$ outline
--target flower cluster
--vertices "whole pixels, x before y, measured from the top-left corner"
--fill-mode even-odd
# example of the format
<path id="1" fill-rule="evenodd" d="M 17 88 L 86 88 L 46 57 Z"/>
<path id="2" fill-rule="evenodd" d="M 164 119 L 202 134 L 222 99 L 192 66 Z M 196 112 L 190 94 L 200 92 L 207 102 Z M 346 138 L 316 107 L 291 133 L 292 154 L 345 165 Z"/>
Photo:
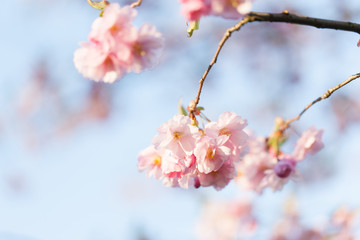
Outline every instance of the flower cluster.
<path id="1" fill-rule="evenodd" d="M 91 31 L 89 35 L 89 42 L 81 43 L 82 47 L 74 52 L 74 62 L 77 69 L 85 77 L 97 81 L 102 81 L 110 83 L 120 79 L 123 75 L 132 71 L 138 73 L 144 69 L 153 67 L 155 65 L 159 51 L 162 47 L 163 41 L 161 34 L 156 31 L 155 27 L 147 23 L 138 29 L 131 23 L 137 14 L 136 10 L 129 6 L 121 7 L 116 3 L 111 3 L 104 9 L 103 16 L 98 18 L 93 22 Z"/>
<path id="2" fill-rule="evenodd" d="M 274 191 L 281 190 L 284 185 L 291 179 L 296 179 L 299 175 L 296 168 L 298 162 L 302 161 L 308 154 L 313 154 L 319 151 L 323 146 L 321 139 L 323 130 L 317 130 L 313 127 L 303 133 L 298 141 L 292 154 L 287 154 L 274 150 L 273 146 L 269 144 L 269 140 L 262 137 L 251 137 L 249 141 L 249 152 L 244 157 L 242 161 L 236 166 L 238 174 L 237 180 L 242 188 L 254 190 L 258 193 L 261 193 L 266 187 L 270 187 Z"/>
<path id="3" fill-rule="evenodd" d="M 203 16 L 211 15 L 220 16 L 224 18 L 231 19 L 238 19 L 244 15 L 250 12 L 252 3 L 252 0 L 179 0 L 182 4 L 181 12 L 185 17 L 188 21 L 197 21 Z"/>
<path id="4" fill-rule="evenodd" d="M 247 142 L 248 136 L 243 130 L 247 123 L 239 116 L 234 113 L 228 112 L 221 114 L 217 122 L 210 122 L 202 129 L 191 124 L 191 119 L 187 116 L 177 115 L 161 126 L 158 130 L 159 133 L 153 138 L 152 145 L 141 152 L 138 158 L 138 166 L 140 171 L 147 171 L 148 177 L 153 176 L 162 181 L 167 186 L 188 188 L 190 186 L 197 188 L 201 186 L 205 187 L 212 186 L 216 189 L 219 190 L 226 186 L 236 175 L 235 164 L 240 160 L 240 156 Z"/>

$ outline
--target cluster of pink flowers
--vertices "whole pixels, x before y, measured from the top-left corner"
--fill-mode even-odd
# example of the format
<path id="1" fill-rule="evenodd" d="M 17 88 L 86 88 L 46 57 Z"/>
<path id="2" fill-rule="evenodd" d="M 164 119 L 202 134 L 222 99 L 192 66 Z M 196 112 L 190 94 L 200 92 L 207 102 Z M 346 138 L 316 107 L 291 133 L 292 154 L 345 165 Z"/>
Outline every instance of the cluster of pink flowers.
<path id="1" fill-rule="evenodd" d="M 158 54 L 163 44 L 163 40 L 161 34 L 156 31 L 155 27 L 147 23 L 138 29 L 131 23 L 137 14 L 136 10 L 128 6 L 122 8 L 116 3 L 111 3 L 105 9 L 103 13 L 103 17 L 99 17 L 93 22 L 91 31 L 89 35 L 89 42 L 81 43 L 82 47 L 74 52 L 74 62 L 77 69 L 85 77 L 97 81 L 102 81 L 110 83 L 120 79 L 123 75 L 132 71 L 138 73 L 144 69 L 153 67 L 156 63 Z"/>
<path id="2" fill-rule="evenodd" d="M 182 13 L 188 21 L 198 21 L 201 17 L 209 15 L 221 16 L 221 17 L 229 19 L 238 19 L 246 14 L 250 12 L 252 4 L 252 0 L 178 0 L 183 4 L 181 10 Z"/>
<path id="3" fill-rule="evenodd" d="M 291 179 L 295 179 L 299 177 L 299 174 L 296 168 L 298 162 L 302 161 L 308 154 L 313 154 L 319 151 L 323 146 L 321 139 L 323 130 L 317 130 L 313 127 L 303 133 L 299 140 L 297 142 L 294 150 L 292 154 L 287 154 L 280 152 L 276 153 L 271 146 L 269 146 L 265 138 L 261 137 L 251 137 L 249 141 L 249 152 L 244 157 L 240 163 L 236 166 L 238 174 L 237 180 L 241 187 L 248 190 L 254 190 L 258 193 L 261 193 L 266 187 L 270 187 L 274 191 L 281 190 L 284 185 Z"/>
<path id="4" fill-rule="evenodd" d="M 177 115 L 161 126 L 158 130 L 159 133 L 153 138 L 152 145 L 141 152 L 138 158 L 138 166 L 140 171 L 147 171 L 148 177 L 153 176 L 162 181 L 167 186 L 188 188 L 190 186 L 197 188 L 201 186 L 205 187 L 212 186 L 216 189 L 219 190 L 226 186 L 236 175 L 235 165 L 240 159 L 240 155 L 246 145 L 248 137 L 243 129 L 248 124 L 242 118 L 234 113 L 228 112 L 221 114 L 217 122 L 210 122 L 202 129 L 192 125 L 189 116 Z"/>

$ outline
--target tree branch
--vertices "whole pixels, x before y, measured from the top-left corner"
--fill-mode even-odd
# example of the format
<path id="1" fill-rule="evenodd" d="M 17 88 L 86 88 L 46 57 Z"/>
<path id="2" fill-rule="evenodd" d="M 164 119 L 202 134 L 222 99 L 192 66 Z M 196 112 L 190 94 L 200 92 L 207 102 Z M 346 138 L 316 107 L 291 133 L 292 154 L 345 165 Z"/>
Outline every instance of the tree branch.
<path id="1" fill-rule="evenodd" d="M 131 4 L 131 7 L 134 8 L 140 6 L 142 2 L 142 0 L 139 0 Z"/>
<path id="2" fill-rule="evenodd" d="M 348 31 L 353 32 L 360 34 L 360 24 L 349 22 L 330 20 L 310 17 L 293 14 L 291 14 L 287 11 L 283 11 L 282 13 L 273 13 L 251 12 L 249 14 L 245 15 L 243 19 L 234 26 L 226 30 L 224 35 L 219 44 L 214 56 L 202 77 L 199 82 L 199 87 L 197 95 L 189 111 L 189 115 L 192 119 L 196 119 L 194 113 L 199 102 L 202 89 L 205 80 L 212 67 L 216 62 L 219 54 L 222 48 L 233 32 L 240 30 L 241 27 L 248 23 L 253 22 L 280 22 L 299 25 L 312 26 L 318 28 L 338 30 Z"/>
<path id="3" fill-rule="evenodd" d="M 341 83 L 332 88 L 331 88 L 324 93 L 321 97 L 319 97 L 306 106 L 297 116 L 291 119 L 286 121 L 280 130 L 281 131 L 283 131 L 289 128 L 290 124 L 295 121 L 300 119 L 300 118 L 309 108 L 315 104 L 320 101 L 328 98 L 329 97 L 336 91 L 342 87 L 346 85 L 352 81 L 360 77 L 360 73 L 358 73 L 351 76 L 347 79 Z"/>
<path id="4" fill-rule="evenodd" d="M 330 20 L 310 17 L 292 14 L 287 11 L 282 11 L 284 12 L 276 14 L 272 13 L 250 12 L 245 18 L 250 17 L 252 22 L 256 21 L 259 22 L 280 22 L 300 25 L 311 26 L 318 28 L 338 30 L 354 32 L 360 34 L 360 24 L 350 22 Z"/>

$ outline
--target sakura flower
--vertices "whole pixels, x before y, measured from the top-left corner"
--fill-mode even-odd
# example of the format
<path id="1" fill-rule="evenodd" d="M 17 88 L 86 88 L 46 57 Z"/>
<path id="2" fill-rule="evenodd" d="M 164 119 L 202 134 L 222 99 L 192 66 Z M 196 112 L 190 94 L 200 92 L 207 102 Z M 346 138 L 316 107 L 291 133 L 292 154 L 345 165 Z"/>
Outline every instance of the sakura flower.
<path id="1" fill-rule="evenodd" d="M 300 161 L 304 159 L 307 154 L 314 154 L 322 149 L 324 145 L 323 144 L 321 140 L 323 132 L 323 130 L 316 130 L 315 127 L 311 127 L 303 133 L 298 141 L 297 141 L 293 155 L 297 161 Z"/>
<path id="2" fill-rule="evenodd" d="M 244 15 L 250 12 L 252 4 L 252 0 L 212 0 L 212 14 L 218 16 L 222 16 L 223 18 L 232 19 L 238 19 L 242 17 Z"/>
<path id="3" fill-rule="evenodd" d="M 131 24 L 137 13 L 134 9 L 129 6 L 121 7 L 116 3 L 112 3 L 106 6 L 102 17 L 97 18 L 92 25 L 92 29 L 89 35 L 89 43 L 82 43 L 82 48 L 75 51 L 74 56 L 74 62 L 75 66 L 84 77 L 97 81 L 103 81 L 109 83 L 116 81 L 132 70 L 137 73 L 147 68 L 153 67 L 157 61 L 160 49 L 162 48 L 162 38 L 160 33 L 156 31 L 155 27 L 149 24 L 144 24 L 139 30 Z"/>
<path id="4" fill-rule="evenodd" d="M 157 32 L 155 26 L 148 24 L 144 24 L 139 30 L 133 33 L 134 34 L 133 39 L 129 40 L 128 44 L 131 50 L 131 55 L 129 61 L 131 67 L 135 73 L 138 73 L 145 69 L 154 67 L 158 58 L 159 53 L 163 46 L 163 41 L 161 33 Z"/>
<path id="5" fill-rule="evenodd" d="M 284 136 L 272 135 L 267 139 L 260 137 L 251 137 L 248 145 L 249 147 L 248 153 L 244 156 L 242 161 L 236 164 L 236 168 L 238 175 L 237 180 L 241 187 L 254 190 L 258 193 L 262 193 L 265 188 L 270 188 L 274 191 L 281 190 L 286 183 L 290 180 L 297 180 L 300 176 L 296 168 L 298 162 L 304 159 L 306 153 L 313 153 L 321 149 L 323 145 L 320 139 L 322 132 L 311 128 L 305 132 L 299 140 L 296 146 L 293 154 L 286 154 L 280 151 L 280 149 L 274 150 L 274 142 L 279 149 L 281 145 L 278 140 Z"/>
<path id="6" fill-rule="evenodd" d="M 163 163 L 162 168 L 164 175 L 168 177 L 178 179 L 176 178 L 181 178 L 184 174 L 185 167 L 181 161 L 181 159 L 174 155 L 173 155 L 171 151 L 166 151 L 163 158 Z"/>
<path id="7" fill-rule="evenodd" d="M 249 136 L 245 133 L 244 129 L 247 125 L 247 124 L 246 120 L 244 120 L 238 115 L 234 113 L 230 112 L 223 112 L 219 117 L 218 121 L 216 122 L 211 122 L 209 123 L 205 126 L 205 130 L 206 134 L 214 137 L 224 135 L 228 136 L 231 143 L 238 146 L 243 146 L 247 140 Z"/>
<path id="8" fill-rule="evenodd" d="M 203 16 L 209 15 L 211 8 L 211 4 L 210 0 L 179 0 L 182 4 L 181 12 L 185 17 L 188 21 L 197 21 Z"/>
<path id="9" fill-rule="evenodd" d="M 264 172 L 265 175 L 259 184 L 258 188 L 261 189 L 268 187 L 275 191 L 281 190 L 286 183 L 291 179 L 295 180 L 298 176 L 296 169 L 296 161 L 292 157 L 287 155 L 279 156 L 279 160 L 272 168 L 265 171 Z"/>
<path id="10" fill-rule="evenodd" d="M 154 149 L 156 148 L 152 145 L 141 151 L 138 157 L 138 167 L 140 171 L 147 171 L 147 177 L 151 177 L 152 175 L 157 179 L 161 179 L 163 175 L 161 165 L 162 167 L 162 158 L 158 151 Z"/>
<path id="11" fill-rule="evenodd" d="M 227 136 L 222 136 L 215 139 L 204 135 L 196 145 L 194 152 L 197 160 L 197 168 L 199 172 L 207 174 L 213 171 L 217 171 L 229 157 L 230 153 L 230 149 L 224 145 L 228 138 Z"/>
<path id="12" fill-rule="evenodd" d="M 92 29 L 89 35 L 89 41 L 101 41 L 109 35 L 111 35 L 113 41 L 117 41 L 127 37 L 128 33 L 127 30 L 134 27 L 131 24 L 138 12 L 129 6 L 125 6 L 121 8 L 119 4 L 113 3 L 108 5 L 105 9 L 102 17 L 98 17 L 92 24 Z"/>
<path id="13" fill-rule="evenodd" d="M 192 153 L 197 139 L 200 135 L 199 131 L 197 127 L 191 125 L 191 121 L 189 117 L 181 115 L 176 115 L 166 123 L 162 124 L 158 131 L 160 133 L 153 138 L 153 143 L 157 149 L 167 149 L 171 151 L 180 158 L 184 157 L 188 154 Z"/>
<path id="14" fill-rule="evenodd" d="M 208 123 L 205 127 L 205 131 L 206 135 L 213 137 L 224 136 L 229 136 L 229 141 L 224 145 L 231 149 L 232 155 L 231 154 L 232 161 L 237 161 L 240 159 L 240 155 L 247 144 L 248 136 L 243 129 L 247 126 L 247 122 L 238 115 L 234 113 L 230 112 L 223 112 L 219 117 L 218 122 L 212 122 Z"/>
<path id="15" fill-rule="evenodd" d="M 92 79 L 98 82 L 98 81 L 102 80 L 108 83 L 112 83 L 123 76 L 127 71 L 126 63 L 120 58 L 118 53 L 123 53 L 122 57 L 131 54 L 124 45 L 117 45 L 117 51 L 113 49 L 109 42 L 103 43 L 103 44 L 91 42 L 89 43 L 82 43 L 83 48 L 76 50 L 74 54 L 74 60 L 75 66 L 82 75 L 86 78 Z"/>
<path id="16" fill-rule="evenodd" d="M 175 186 L 179 186 L 183 188 L 187 188 L 190 186 L 194 185 L 195 169 L 196 171 L 195 164 L 196 159 L 194 155 L 187 156 L 183 158 L 178 158 L 177 156 L 173 155 L 171 151 L 166 150 L 163 159 L 162 169 L 165 177 L 163 181 L 165 185 L 174 187 Z"/>
<path id="17" fill-rule="evenodd" d="M 216 171 L 211 172 L 207 174 L 203 173 L 200 172 L 198 176 L 199 180 L 201 186 L 205 187 L 209 186 L 213 186 L 216 190 L 220 190 L 226 186 L 236 175 L 235 167 L 232 163 L 232 162 L 226 161 L 221 167 L 221 168 Z"/>
<path id="18" fill-rule="evenodd" d="M 238 173 L 237 181 L 241 187 L 248 190 L 252 189 L 259 193 L 261 193 L 266 186 L 262 186 L 260 185 L 266 175 L 265 171 L 273 168 L 277 164 L 277 159 L 275 158 L 267 152 L 265 141 L 265 138 L 261 137 L 252 137 L 249 141 L 249 153 L 245 155 L 240 163 L 236 164 L 236 169 Z"/>

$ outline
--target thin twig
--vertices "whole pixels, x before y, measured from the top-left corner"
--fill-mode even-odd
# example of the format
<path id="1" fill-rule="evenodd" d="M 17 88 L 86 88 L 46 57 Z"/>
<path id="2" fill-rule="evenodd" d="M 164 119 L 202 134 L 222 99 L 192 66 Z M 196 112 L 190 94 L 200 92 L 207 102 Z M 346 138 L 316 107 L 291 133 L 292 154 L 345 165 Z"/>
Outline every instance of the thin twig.
<path id="1" fill-rule="evenodd" d="M 195 103 L 190 110 L 189 115 L 192 119 L 195 119 L 194 111 L 196 110 L 197 105 L 199 102 L 202 89 L 205 80 L 208 74 L 212 67 L 216 62 L 219 54 L 226 41 L 228 40 L 233 32 L 240 30 L 241 27 L 247 23 L 254 22 L 279 22 L 302 25 L 308 26 L 312 26 L 317 28 L 321 28 L 339 30 L 354 32 L 360 34 L 360 24 L 350 22 L 338 21 L 316 18 L 309 17 L 291 14 L 287 11 L 283 11 L 282 13 L 276 13 L 278 14 L 271 13 L 251 12 L 248 14 L 239 22 L 234 26 L 226 30 L 224 35 L 219 44 L 214 56 L 202 77 L 199 83 L 199 87 L 197 95 L 194 101 Z"/>
<path id="2" fill-rule="evenodd" d="M 212 67 L 216 62 L 219 54 L 226 41 L 230 38 L 231 34 L 235 31 L 237 31 L 244 25 L 249 22 L 250 22 L 249 18 L 245 17 L 239 22 L 234 26 L 226 30 L 226 31 L 222 39 L 219 43 L 218 47 L 213 58 L 205 72 L 199 82 L 199 87 L 198 92 L 193 105 L 189 112 L 189 116 L 193 119 L 195 119 L 194 111 L 196 110 L 197 105 L 199 102 L 202 89 L 205 80 L 208 74 Z"/>
<path id="3" fill-rule="evenodd" d="M 134 8 L 140 6 L 142 2 L 142 0 L 138 0 L 138 1 L 131 4 L 131 7 Z"/>
<path id="4" fill-rule="evenodd" d="M 283 131 L 289 128 L 290 124 L 295 121 L 299 120 L 302 115 L 312 106 L 318 102 L 322 100 L 326 99 L 329 97 L 336 91 L 342 87 L 346 85 L 352 81 L 360 77 L 360 73 L 358 73 L 351 76 L 347 79 L 341 83 L 332 88 L 331 88 L 324 93 L 321 97 L 319 97 L 306 106 L 297 116 L 291 119 L 286 121 L 280 130 L 281 131 Z"/>

